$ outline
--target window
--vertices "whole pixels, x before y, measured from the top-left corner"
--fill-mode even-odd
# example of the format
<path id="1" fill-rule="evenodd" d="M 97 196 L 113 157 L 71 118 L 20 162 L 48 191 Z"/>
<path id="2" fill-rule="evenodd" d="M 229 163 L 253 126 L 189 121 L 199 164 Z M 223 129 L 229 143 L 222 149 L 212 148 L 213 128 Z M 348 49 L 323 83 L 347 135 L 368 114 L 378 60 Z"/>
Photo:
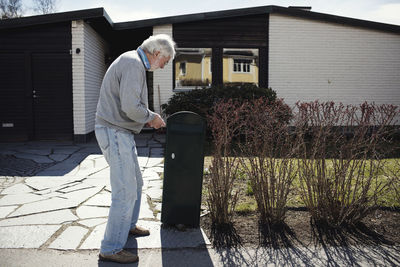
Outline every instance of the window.
<path id="1" fill-rule="evenodd" d="M 223 80 L 224 84 L 233 84 L 250 83 L 258 85 L 259 81 L 258 77 L 259 61 L 259 53 L 258 49 L 244 48 L 223 48 Z"/>
<path id="2" fill-rule="evenodd" d="M 179 68 L 180 70 L 180 75 L 185 76 L 186 74 L 186 62 L 180 62 Z"/>
<path id="3" fill-rule="evenodd" d="M 250 66 L 252 62 L 251 60 L 233 59 L 234 63 L 233 64 L 233 71 L 236 72 L 250 72 Z"/>
<path id="4" fill-rule="evenodd" d="M 188 90 L 193 89 L 207 87 L 211 86 L 212 82 L 211 64 L 212 54 L 212 48 L 176 48 L 176 56 L 174 61 L 175 67 L 175 71 L 174 75 L 175 81 L 175 89 L 184 89 Z"/>

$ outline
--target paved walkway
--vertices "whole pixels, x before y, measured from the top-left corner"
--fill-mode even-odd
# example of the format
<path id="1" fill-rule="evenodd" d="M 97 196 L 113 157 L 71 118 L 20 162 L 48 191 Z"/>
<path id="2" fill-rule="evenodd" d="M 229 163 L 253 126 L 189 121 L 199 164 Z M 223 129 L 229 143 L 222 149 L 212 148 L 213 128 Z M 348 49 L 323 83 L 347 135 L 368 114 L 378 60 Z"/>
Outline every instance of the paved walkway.
<path id="1" fill-rule="evenodd" d="M 36 142 L 0 144 L 0 266 L 117 266 L 117 264 L 98 262 L 97 258 L 99 245 L 104 232 L 111 199 L 109 179 L 109 168 L 94 140 L 88 144 L 73 144 L 69 142 Z M 217 251 L 211 248 L 209 241 L 201 229 L 191 229 L 184 231 L 162 228 L 160 221 L 163 163 L 163 146 L 165 142 L 165 136 L 151 133 L 136 135 L 139 158 L 139 163 L 143 173 L 144 183 L 142 203 L 139 224 L 149 228 L 152 234 L 147 237 L 129 238 L 126 247 L 138 253 L 140 258 L 139 266 L 260 266 L 270 265 L 309 266 L 325 266 L 330 265 L 341 266 L 400 265 L 400 258 L 399 248 L 389 246 L 337 248 L 314 247 L 274 249 L 268 248 L 242 248 Z"/>
<path id="2" fill-rule="evenodd" d="M 94 140 L 91 144 L 75 145 L 70 143 L 40 142 L 31 142 L 23 144 L 0 144 L 1 165 L 0 182 L 0 248 L 31 248 L 71 250 L 92 249 L 98 249 L 105 229 L 109 209 L 111 202 L 111 189 L 109 181 L 109 167 Z M 201 230 L 194 229 L 181 232 L 171 229 L 161 229 L 160 219 L 161 215 L 162 181 L 160 176 L 163 172 L 163 146 L 165 142 L 165 136 L 150 133 L 136 136 L 136 141 L 138 148 L 139 162 L 143 175 L 144 183 L 139 224 L 149 228 L 152 233 L 149 237 L 134 238 L 130 237 L 127 243 L 127 248 L 157 248 L 204 247 L 210 243 Z"/>

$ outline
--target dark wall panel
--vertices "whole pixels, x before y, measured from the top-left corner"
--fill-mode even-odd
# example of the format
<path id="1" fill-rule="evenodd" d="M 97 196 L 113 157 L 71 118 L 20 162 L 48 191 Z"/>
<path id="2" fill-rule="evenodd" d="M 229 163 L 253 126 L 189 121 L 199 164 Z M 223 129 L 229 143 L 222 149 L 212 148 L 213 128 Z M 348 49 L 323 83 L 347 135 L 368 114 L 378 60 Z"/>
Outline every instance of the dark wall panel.
<path id="1" fill-rule="evenodd" d="M 142 28 L 144 29 L 124 30 L 116 31 L 113 33 L 113 37 L 111 41 L 110 40 L 111 46 L 111 60 L 113 60 L 126 51 L 135 50 L 141 45 L 143 41 L 152 35 L 152 28 Z"/>
<path id="2" fill-rule="evenodd" d="M 28 129 L 27 108 L 27 100 L 25 92 L 26 84 L 26 76 L 25 57 L 24 53 L 0 53 L 0 113 L 0 140 L 5 141 L 10 139 L 19 140 L 25 140 L 28 136 L 27 127 Z"/>
<path id="3" fill-rule="evenodd" d="M 32 56 L 32 84 L 35 95 L 33 108 L 34 116 L 34 127 L 35 139 L 71 139 L 73 132 L 73 121 L 72 90 L 71 92 L 72 83 L 71 58 L 69 54 L 43 53 L 34 53 Z"/>
<path id="4" fill-rule="evenodd" d="M 7 30 L 0 30 L 0 86 L 1 122 L 8 126 L 14 121 L 14 127 L 4 127 L 0 126 L 1 140 L 42 139 L 55 139 L 62 138 L 71 139 L 73 130 L 72 118 L 72 56 L 70 52 L 72 46 L 71 27 L 70 22 L 53 24 Z"/>
<path id="5" fill-rule="evenodd" d="M 268 49 L 267 47 L 263 47 L 259 49 L 259 86 L 262 87 L 268 87 L 269 82 L 268 79 Z"/>
<path id="6" fill-rule="evenodd" d="M 267 45 L 267 41 L 268 21 L 267 14 L 263 15 L 247 16 L 222 19 L 200 21 L 194 22 L 173 24 L 173 36 L 179 47 L 224 47 L 228 48 L 245 47 L 259 47 Z"/>
<path id="7" fill-rule="evenodd" d="M 14 29 L 4 30 L 0 30 L 0 50 L 17 50 L 56 51 L 63 50 L 68 52 L 71 48 L 71 25 L 69 21 L 68 23 L 53 24 L 31 27 Z"/>

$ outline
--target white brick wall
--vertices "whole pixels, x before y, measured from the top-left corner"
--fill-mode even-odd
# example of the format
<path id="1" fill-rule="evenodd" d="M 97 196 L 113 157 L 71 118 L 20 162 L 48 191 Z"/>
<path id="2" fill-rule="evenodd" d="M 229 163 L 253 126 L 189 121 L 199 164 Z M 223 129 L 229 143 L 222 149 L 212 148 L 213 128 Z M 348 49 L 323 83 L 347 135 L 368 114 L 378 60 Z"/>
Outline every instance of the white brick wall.
<path id="1" fill-rule="evenodd" d="M 172 88 L 173 82 L 172 80 L 173 76 L 172 72 L 173 70 L 172 64 L 172 60 L 162 69 L 154 71 L 153 79 L 154 97 L 153 96 L 154 102 L 154 106 L 155 112 L 160 113 L 160 105 L 166 103 L 170 98 L 173 94 Z M 167 24 L 169 25 L 165 25 L 157 26 L 153 27 L 153 35 L 160 34 L 169 34 L 172 38 L 172 31 L 173 29 L 171 24 Z"/>
<path id="2" fill-rule="evenodd" d="M 71 25 L 72 35 L 72 66 L 73 88 L 73 114 L 74 134 L 85 134 L 85 105 L 84 101 L 85 97 L 84 59 L 84 23 L 81 19 L 80 21 L 72 21 Z M 78 54 L 75 52 L 78 47 L 82 51 Z"/>
<path id="3" fill-rule="evenodd" d="M 272 14 L 270 18 L 269 61 L 269 86 L 276 91 L 279 98 L 284 98 L 285 102 L 292 105 L 297 101 L 313 101 L 313 100 L 342 102 L 346 104 L 357 104 L 365 101 L 379 103 L 390 103 L 400 105 L 400 35 L 365 29 L 286 16 Z"/>
<path id="4" fill-rule="evenodd" d="M 82 21 L 72 21 L 72 28 L 73 76 L 73 103 L 74 125 L 74 134 L 86 134 L 94 131 L 94 122 L 97 103 L 102 80 L 106 70 L 105 59 L 105 54 L 108 48 L 106 42 L 87 24 Z M 78 54 L 75 52 L 78 47 L 82 51 Z"/>
<path id="5" fill-rule="evenodd" d="M 105 56 L 106 52 L 108 51 L 108 47 L 104 39 L 103 39 L 96 33 L 92 27 L 85 23 L 85 35 L 84 44 L 85 54 L 84 52 L 85 60 L 85 133 L 89 133 L 94 131 L 95 116 L 100 89 L 103 78 L 106 71 Z"/>

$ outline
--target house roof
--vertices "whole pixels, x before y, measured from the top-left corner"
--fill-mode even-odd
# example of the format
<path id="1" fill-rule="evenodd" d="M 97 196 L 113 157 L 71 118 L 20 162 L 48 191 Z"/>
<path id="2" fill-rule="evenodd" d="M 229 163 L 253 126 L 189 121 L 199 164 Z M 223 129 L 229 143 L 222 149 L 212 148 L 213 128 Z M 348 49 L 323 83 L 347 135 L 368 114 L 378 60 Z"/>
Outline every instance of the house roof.
<path id="1" fill-rule="evenodd" d="M 136 29 L 150 27 L 158 25 L 182 23 L 205 20 L 220 19 L 250 15 L 269 14 L 280 14 L 297 17 L 340 24 L 360 27 L 396 33 L 400 33 L 400 26 L 396 25 L 357 19 L 315 12 L 298 8 L 289 7 L 289 8 L 271 5 L 265 6 L 209 12 L 164 17 L 151 19 L 114 23 L 103 8 L 98 8 L 74 11 L 34 16 L 0 20 L 0 29 L 23 27 L 51 23 L 62 22 L 74 20 L 84 20 L 90 23 L 94 23 L 98 27 L 106 27 L 116 31 Z"/>
<path id="2" fill-rule="evenodd" d="M 7 19 L 0 20 L 0 29 L 15 28 L 31 26 L 45 24 L 63 22 L 75 20 L 89 20 L 100 19 L 106 21 L 112 28 L 113 24 L 112 21 L 104 9 L 105 8 L 93 8 L 95 9 L 90 9 L 49 14 L 24 17 Z"/>

